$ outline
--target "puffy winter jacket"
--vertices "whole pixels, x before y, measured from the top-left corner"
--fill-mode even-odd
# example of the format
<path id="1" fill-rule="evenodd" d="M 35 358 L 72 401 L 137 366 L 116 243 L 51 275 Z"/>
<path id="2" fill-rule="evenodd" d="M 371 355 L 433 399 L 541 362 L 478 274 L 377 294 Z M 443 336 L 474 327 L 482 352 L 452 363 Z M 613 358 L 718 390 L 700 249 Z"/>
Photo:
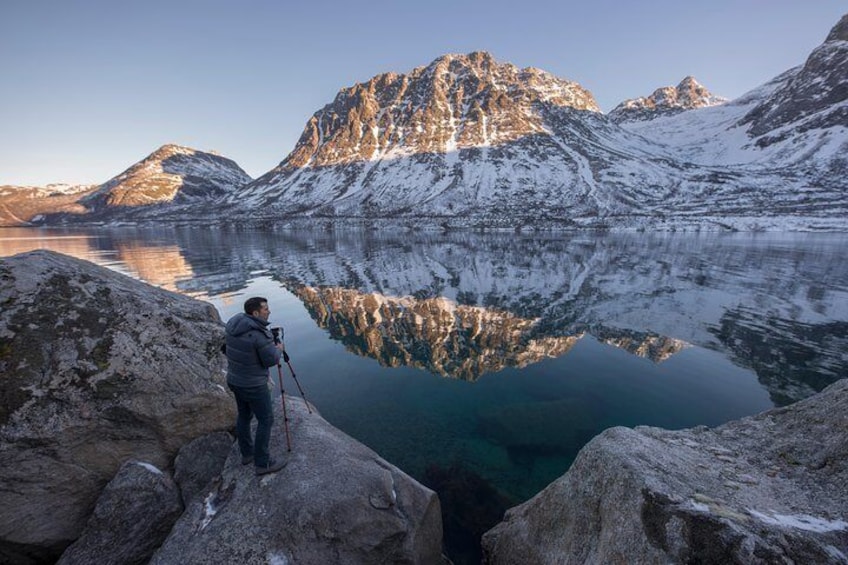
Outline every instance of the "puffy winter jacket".
<path id="1" fill-rule="evenodd" d="M 268 329 L 269 322 L 241 312 L 232 317 L 226 325 L 226 354 L 228 361 L 227 382 L 235 386 L 244 387 L 253 387 L 267 384 L 269 368 L 279 363 L 282 354 L 275 346 L 272 333 Z"/>

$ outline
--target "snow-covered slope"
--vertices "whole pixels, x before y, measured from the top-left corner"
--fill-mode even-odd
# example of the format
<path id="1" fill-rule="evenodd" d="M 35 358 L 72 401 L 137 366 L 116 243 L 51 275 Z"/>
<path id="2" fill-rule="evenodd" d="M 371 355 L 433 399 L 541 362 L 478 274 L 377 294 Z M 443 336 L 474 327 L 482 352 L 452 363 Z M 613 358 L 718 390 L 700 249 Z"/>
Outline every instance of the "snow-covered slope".
<path id="1" fill-rule="evenodd" d="M 216 154 L 204 152 L 181 146 L 170 144 L 163 146 L 119 175 L 100 186 L 95 193 L 85 198 L 82 202 L 95 212 L 117 207 L 136 207 L 167 203 L 184 204 L 196 200 L 210 201 L 216 197 L 222 197 L 250 181 L 250 177 L 234 162 Z"/>
<path id="2" fill-rule="evenodd" d="M 584 172 L 583 163 L 552 140 L 540 107 L 546 105 L 573 109 L 575 119 L 600 113 L 592 95 L 580 86 L 535 69 L 519 69 L 509 64 L 499 64 L 487 53 L 445 56 L 406 75 L 386 74 L 340 92 L 335 101 L 314 115 L 293 152 L 277 167 L 230 198 L 254 206 L 272 204 L 277 214 L 306 211 L 321 215 L 388 215 L 487 216 L 490 211 L 524 202 L 524 206 L 544 202 L 557 187 L 578 182 Z M 551 150 L 559 156 L 544 165 L 537 156 Z"/>
<path id="3" fill-rule="evenodd" d="M 343 91 L 309 121 L 295 150 L 276 168 L 228 197 L 229 203 L 273 217 L 325 217 L 379 221 L 402 218 L 446 226 L 579 227 L 673 229 L 848 229 L 848 189 L 844 154 L 848 154 L 843 23 L 839 24 L 802 68 L 793 69 L 736 100 L 723 103 L 689 76 L 677 88 L 661 89 L 640 104 L 625 105 L 611 117 L 600 113 L 590 93 L 575 84 L 534 69 L 519 70 L 484 53 L 443 57 L 407 75 L 384 74 Z M 819 98 L 810 94 L 817 86 L 822 88 Z"/>
<path id="4" fill-rule="evenodd" d="M 744 165 L 749 170 L 759 171 L 780 169 L 791 178 L 802 176 L 812 184 L 834 185 L 845 193 L 844 175 L 848 156 L 848 15 L 829 34 L 826 41 L 812 52 L 805 64 L 789 70 L 769 82 L 726 104 L 660 117 L 644 122 L 621 122 L 622 127 L 668 148 L 676 158 L 689 160 L 696 164 L 729 167 Z"/>
<path id="5" fill-rule="evenodd" d="M 609 117 L 617 123 L 632 121 L 643 121 L 650 120 L 663 115 L 673 115 L 688 110 L 718 105 L 727 102 L 726 98 L 712 94 L 707 88 L 702 85 L 692 76 L 687 76 L 675 87 L 670 86 L 657 89 L 649 96 L 624 101 L 610 112 Z"/>
<path id="6" fill-rule="evenodd" d="M 846 229 L 848 214 L 848 59 L 848 15 L 829 34 L 826 41 L 812 52 L 804 65 L 788 70 L 771 81 L 728 103 L 638 122 L 621 122 L 622 127 L 659 145 L 675 160 L 703 167 L 706 182 L 699 193 L 687 194 L 693 209 L 706 216 L 722 211 L 721 202 L 728 202 L 731 208 L 724 213 L 729 223 L 736 214 L 743 227 L 776 228 L 797 227 Z"/>
<path id="7" fill-rule="evenodd" d="M 757 139 L 757 147 L 763 147 L 782 142 L 808 131 L 848 126 L 848 14 L 831 31 L 824 43 L 812 52 L 805 63 L 794 76 L 783 84 L 765 101 L 755 108 L 742 120 L 741 124 L 750 124 L 749 133 Z"/>
<path id="8" fill-rule="evenodd" d="M 216 202 L 252 180 L 235 162 L 214 153 L 204 152 L 168 143 L 102 185 L 76 186 L 54 184 L 43 187 L 0 187 L 0 225 L 22 225 L 78 222 L 83 223 L 114 223 L 142 221 L 170 221 L 213 216 Z"/>

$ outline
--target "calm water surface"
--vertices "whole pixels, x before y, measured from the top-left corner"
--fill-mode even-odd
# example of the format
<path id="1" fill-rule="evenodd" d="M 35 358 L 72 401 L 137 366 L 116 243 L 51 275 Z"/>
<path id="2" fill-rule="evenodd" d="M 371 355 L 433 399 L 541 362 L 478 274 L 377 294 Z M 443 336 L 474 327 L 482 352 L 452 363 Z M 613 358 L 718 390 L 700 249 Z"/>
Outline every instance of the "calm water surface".
<path id="1" fill-rule="evenodd" d="M 673 429 L 718 424 L 808 396 L 848 373 L 848 237 L 842 234 L 645 234 L 520 236 L 513 234 L 383 234 L 338 231 L 241 233 L 192 229 L 48 230 L 0 229 L 0 257 L 43 247 L 96 262 L 156 285 L 213 303 L 224 320 L 240 310 L 247 296 L 261 295 L 269 298 L 273 324 L 284 326 L 288 351 L 307 396 L 328 420 L 420 480 L 436 488 L 453 515 L 454 545 L 496 520 L 504 507 L 527 499 L 566 471 L 581 446 L 608 426 L 650 425 Z M 495 501 L 490 510 L 462 505 L 477 490 Z"/>

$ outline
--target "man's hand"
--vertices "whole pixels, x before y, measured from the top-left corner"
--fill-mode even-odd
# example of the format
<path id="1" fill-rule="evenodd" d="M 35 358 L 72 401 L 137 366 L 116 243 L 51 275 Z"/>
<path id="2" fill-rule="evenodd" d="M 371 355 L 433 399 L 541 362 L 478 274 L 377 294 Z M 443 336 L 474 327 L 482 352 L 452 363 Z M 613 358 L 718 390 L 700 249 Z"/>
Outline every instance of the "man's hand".
<path id="1" fill-rule="evenodd" d="M 283 357 L 283 360 L 288 363 L 290 359 L 288 354 L 287 354 L 285 350 L 284 349 L 282 353 Z"/>

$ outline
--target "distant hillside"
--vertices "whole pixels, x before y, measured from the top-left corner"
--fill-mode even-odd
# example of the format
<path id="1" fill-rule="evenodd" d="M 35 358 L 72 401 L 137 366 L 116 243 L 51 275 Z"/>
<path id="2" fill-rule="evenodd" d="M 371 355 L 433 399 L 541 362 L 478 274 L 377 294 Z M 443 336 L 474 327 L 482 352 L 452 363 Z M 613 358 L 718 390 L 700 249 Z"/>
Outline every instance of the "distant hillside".
<path id="1" fill-rule="evenodd" d="M 109 180 L 81 201 L 90 213 L 108 216 L 116 208 L 124 209 L 169 204 L 209 203 L 230 193 L 252 180 L 234 161 L 215 154 L 170 144 L 163 146 L 119 175 Z"/>

